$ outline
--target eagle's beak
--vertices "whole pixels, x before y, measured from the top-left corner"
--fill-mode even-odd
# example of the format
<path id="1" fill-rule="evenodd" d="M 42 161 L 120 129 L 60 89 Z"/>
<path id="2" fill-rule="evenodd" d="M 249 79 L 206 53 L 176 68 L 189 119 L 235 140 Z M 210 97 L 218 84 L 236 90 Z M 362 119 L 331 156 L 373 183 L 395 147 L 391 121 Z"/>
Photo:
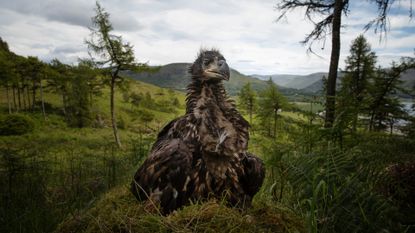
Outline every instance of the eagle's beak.
<path id="1" fill-rule="evenodd" d="M 229 80 L 230 76 L 230 71 L 229 67 L 226 62 L 225 60 L 219 60 L 218 62 L 219 72 L 223 75 L 223 79 L 227 81 Z"/>
<path id="2" fill-rule="evenodd" d="M 221 80 L 225 80 L 228 81 L 230 76 L 230 70 L 225 60 L 218 60 L 218 61 L 210 65 L 210 66 L 208 69 L 204 70 L 204 76 L 209 79 Z"/>

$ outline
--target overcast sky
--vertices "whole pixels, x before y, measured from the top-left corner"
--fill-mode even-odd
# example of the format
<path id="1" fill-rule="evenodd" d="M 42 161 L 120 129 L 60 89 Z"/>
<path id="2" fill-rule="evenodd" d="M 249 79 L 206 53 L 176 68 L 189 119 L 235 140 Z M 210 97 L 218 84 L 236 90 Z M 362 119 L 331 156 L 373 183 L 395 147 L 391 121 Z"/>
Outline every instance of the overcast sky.
<path id="1" fill-rule="evenodd" d="M 200 48 L 215 48 L 220 49 L 230 65 L 244 74 L 272 74 L 276 73 L 295 74 L 308 74 L 313 72 L 328 71 L 330 48 L 330 38 L 324 43 L 316 44 L 314 49 L 321 57 L 306 53 L 306 48 L 299 43 L 314 26 L 304 18 L 302 10 L 290 13 L 286 20 L 276 23 L 279 12 L 274 10 L 277 0 L 217 0 L 201 1 L 171 0 L 102 0 L 101 4 L 110 14 L 110 19 L 115 29 L 114 33 L 120 35 L 134 46 L 136 58 L 141 62 L 147 62 L 151 65 L 162 65 L 175 62 L 192 62 Z M 0 36 L 9 43 L 11 50 L 18 54 L 26 56 L 36 56 L 45 61 L 57 58 L 66 63 L 76 63 L 78 57 L 87 57 L 87 49 L 84 41 L 89 35 L 90 20 L 94 13 L 95 1 L 85 0 L 0 0 Z M 391 28 L 386 39 L 379 43 L 379 36 L 370 31 L 364 33 L 378 56 L 378 65 L 387 66 L 393 60 L 397 60 L 402 56 L 413 56 L 415 45 L 415 19 L 409 19 L 410 0 L 402 0 L 395 3 L 391 10 L 389 23 Z M 342 17 L 345 26 L 342 30 L 342 50 L 340 68 L 344 68 L 344 60 L 347 55 L 351 41 L 363 32 L 364 25 L 376 16 L 376 6 L 365 1 L 353 0 L 348 17 Z"/>

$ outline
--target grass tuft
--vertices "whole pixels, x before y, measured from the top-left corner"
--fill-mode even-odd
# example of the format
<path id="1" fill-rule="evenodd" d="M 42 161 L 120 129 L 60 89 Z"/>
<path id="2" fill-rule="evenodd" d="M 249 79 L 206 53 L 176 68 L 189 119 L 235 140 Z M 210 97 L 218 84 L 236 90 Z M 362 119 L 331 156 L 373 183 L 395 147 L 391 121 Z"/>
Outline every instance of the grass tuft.
<path id="1" fill-rule="evenodd" d="M 262 201 L 257 201 L 251 209 L 245 210 L 241 210 L 229 207 L 219 201 L 212 200 L 205 202 L 195 203 L 187 206 L 167 216 L 163 216 L 154 211 L 149 211 L 143 203 L 138 202 L 125 186 L 115 188 L 109 192 L 91 208 L 71 215 L 59 225 L 56 231 L 64 233 L 75 232 L 173 232 L 288 232 L 305 232 L 303 222 L 290 211 L 277 206 L 268 204 Z"/>

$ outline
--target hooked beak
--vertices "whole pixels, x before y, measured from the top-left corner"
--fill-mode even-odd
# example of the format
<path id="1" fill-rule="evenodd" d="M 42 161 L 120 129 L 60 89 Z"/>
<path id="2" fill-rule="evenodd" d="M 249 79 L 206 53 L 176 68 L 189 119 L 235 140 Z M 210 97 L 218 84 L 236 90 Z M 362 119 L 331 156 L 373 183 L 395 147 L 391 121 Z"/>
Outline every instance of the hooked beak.
<path id="1" fill-rule="evenodd" d="M 217 79 L 224 80 L 228 81 L 230 77 L 230 70 L 225 60 L 219 60 L 216 65 L 215 65 L 204 71 L 206 77 L 213 79 Z"/>

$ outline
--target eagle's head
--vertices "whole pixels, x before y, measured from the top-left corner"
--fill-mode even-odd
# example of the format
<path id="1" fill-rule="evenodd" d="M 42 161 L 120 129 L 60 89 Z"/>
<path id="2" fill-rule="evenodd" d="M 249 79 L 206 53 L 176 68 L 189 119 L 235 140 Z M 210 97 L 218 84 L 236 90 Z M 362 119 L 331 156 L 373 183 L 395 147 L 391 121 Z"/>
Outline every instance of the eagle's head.
<path id="1" fill-rule="evenodd" d="M 200 81 L 204 81 L 219 82 L 223 80 L 229 80 L 230 74 L 230 70 L 223 55 L 217 50 L 201 50 L 197 58 L 190 68 L 189 71 L 193 79 L 199 79 Z"/>

